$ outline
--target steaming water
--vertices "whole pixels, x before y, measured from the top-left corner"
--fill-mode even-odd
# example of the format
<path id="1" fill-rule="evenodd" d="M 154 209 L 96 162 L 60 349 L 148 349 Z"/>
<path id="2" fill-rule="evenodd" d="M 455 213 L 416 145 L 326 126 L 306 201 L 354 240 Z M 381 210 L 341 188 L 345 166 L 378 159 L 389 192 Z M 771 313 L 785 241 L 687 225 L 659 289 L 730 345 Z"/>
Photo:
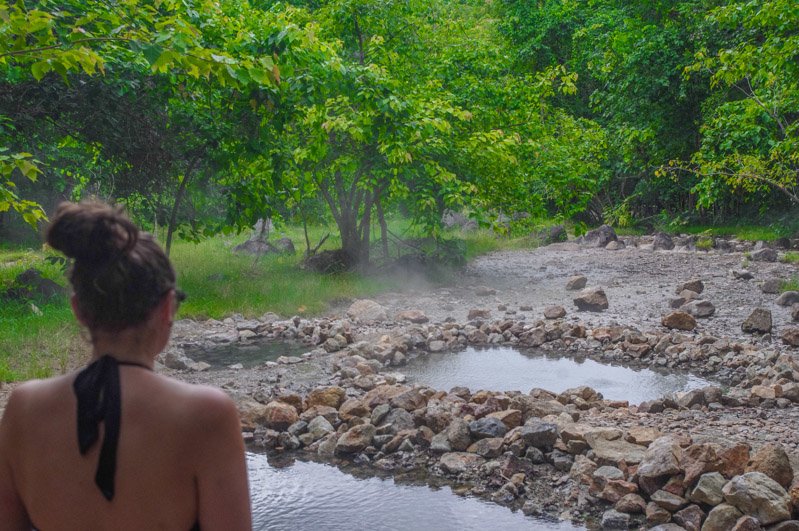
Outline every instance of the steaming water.
<path id="1" fill-rule="evenodd" d="M 627 400 L 632 404 L 659 398 L 668 393 L 699 388 L 713 384 L 706 380 L 689 374 L 657 372 L 649 369 L 635 369 L 599 363 L 595 361 L 556 357 L 545 357 L 540 354 L 523 353 L 505 346 L 480 350 L 469 348 L 464 351 L 455 353 L 434 353 L 422 356 L 412 361 L 403 371 L 411 382 L 421 383 L 437 389 L 448 390 L 455 386 L 465 386 L 474 391 L 481 389 L 500 391 L 516 390 L 526 392 L 533 388 L 541 388 L 558 393 L 570 388 L 587 385 L 602 393 L 604 398 L 612 400 Z"/>
<path id="2" fill-rule="evenodd" d="M 253 515 L 254 530 L 287 531 L 321 529 L 328 531 L 376 530 L 417 531 L 460 531 L 493 529 L 542 531 L 546 530 L 573 531 L 584 529 L 569 523 L 524 516 L 521 512 L 512 512 L 506 508 L 477 499 L 458 496 L 448 487 L 433 489 L 426 486 L 398 484 L 395 480 L 372 477 L 363 479 L 351 476 L 332 466 L 318 463 L 297 461 L 289 466 L 279 468 L 271 465 L 264 455 L 251 453 L 247 455 Z"/>

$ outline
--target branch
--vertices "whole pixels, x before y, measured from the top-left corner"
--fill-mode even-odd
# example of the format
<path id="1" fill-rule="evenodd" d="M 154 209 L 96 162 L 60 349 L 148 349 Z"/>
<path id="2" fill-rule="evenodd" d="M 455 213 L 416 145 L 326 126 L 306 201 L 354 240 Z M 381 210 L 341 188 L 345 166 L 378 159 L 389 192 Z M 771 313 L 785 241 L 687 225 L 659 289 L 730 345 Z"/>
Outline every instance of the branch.
<path id="1" fill-rule="evenodd" d="M 11 51 L 0 54 L 0 58 L 10 56 L 14 56 L 31 54 L 35 54 L 44 51 L 86 43 L 91 42 L 116 41 L 127 42 L 132 40 L 128 38 L 116 37 L 95 37 L 93 38 L 89 38 L 81 39 L 67 43 L 63 43 L 36 48 Z"/>

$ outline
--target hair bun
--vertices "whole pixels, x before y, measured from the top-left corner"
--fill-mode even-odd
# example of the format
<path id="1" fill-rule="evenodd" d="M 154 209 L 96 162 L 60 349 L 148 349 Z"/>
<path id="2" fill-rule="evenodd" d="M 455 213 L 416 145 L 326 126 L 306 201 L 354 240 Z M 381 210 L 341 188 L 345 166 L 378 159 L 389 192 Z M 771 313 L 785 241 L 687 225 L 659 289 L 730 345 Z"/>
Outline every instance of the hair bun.
<path id="1" fill-rule="evenodd" d="M 46 239 L 48 244 L 71 258 L 97 264 L 105 263 L 132 249 L 138 239 L 138 229 L 119 208 L 98 202 L 85 202 L 77 203 L 64 202 L 58 206 L 48 229 Z"/>

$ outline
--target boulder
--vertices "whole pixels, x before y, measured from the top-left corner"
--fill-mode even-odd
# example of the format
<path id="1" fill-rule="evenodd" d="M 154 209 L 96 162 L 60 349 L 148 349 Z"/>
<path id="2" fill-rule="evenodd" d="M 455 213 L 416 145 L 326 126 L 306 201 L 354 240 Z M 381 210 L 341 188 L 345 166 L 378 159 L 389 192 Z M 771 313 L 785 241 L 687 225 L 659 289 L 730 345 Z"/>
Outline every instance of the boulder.
<path id="1" fill-rule="evenodd" d="M 520 434 L 525 443 L 531 446 L 544 450 L 549 450 L 553 448 L 558 436 L 558 430 L 555 424 L 532 419 L 520 428 Z"/>
<path id="2" fill-rule="evenodd" d="M 762 249 L 755 251 L 751 253 L 750 257 L 752 261 L 775 262 L 778 260 L 778 254 L 776 250 L 769 248 L 762 248 Z"/>
<path id="3" fill-rule="evenodd" d="M 363 451 L 367 446 L 371 445 L 377 429 L 372 424 L 361 424 L 351 428 L 342 435 L 338 440 L 335 447 L 335 454 L 351 454 Z"/>
<path id="4" fill-rule="evenodd" d="M 338 409 L 344 401 L 346 393 L 344 388 L 337 386 L 333 386 L 329 387 L 314 388 L 306 398 L 306 409 L 315 406 L 326 406 Z"/>
<path id="5" fill-rule="evenodd" d="M 650 500 L 670 512 L 674 512 L 685 506 L 688 502 L 685 499 L 672 493 L 662 490 L 658 490 L 650 495 Z"/>
<path id="6" fill-rule="evenodd" d="M 682 449 L 675 439 L 669 436 L 665 436 L 657 439 L 645 450 L 639 462 L 638 473 L 639 484 L 644 491 L 651 494 L 657 490 L 665 483 L 667 479 L 681 472 L 680 461 L 682 454 Z"/>
<path id="7" fill-rule="evenodd" d="M 312 440 L 316 441 L 331 433 L 335 432 L 335 429 L 329 421 L 324 416 L 317 416 L 307 424 L 307 432 L 312 435 Z"/>
<path id="8" fill-rule="evenodd" d="M 498 419 L 490 417 L 485 417 L 469 423 L 469 431 L 473 437 L 477 438 L 500 437 L 504 436 L 508 429 L 502 421 Z"/>
<path id="9" fill-rule="evenodd" d="M 693 300 L 681 306 L 679 309 L 697 318 L 706 318 L 712 316 L 715 312 L 715 307 L 709 300 Z"/>
<path id="10" fill-rule="evenodd" d="M 702 522 L 705 518 L 705 513 L 698 505 L 692 504 L 685 508 L 674 513 L 673 518 L 674 522 L 683 527 L 687 531 L 700 531 Z"/>
<path id="11" fill-rule="evenodd" d="M 421 324 L 429 322 L 429 319 L 423 311 L 419 310 L 404 310 L 406 311 L 399 312 L 396 316 L 396 320 L 401 321 L 408 321 L 417 324 Z"/>
<path id="12" fill-rule="evenodd" d="M 566 311 L 562 306 L 556 305 L 554 306 L 550 306 L 544 309 L 544 315 L 546 319 L 556 319 L 564 317 L 566 315 Z"/>
<path id="13" fill-rule="evenodd" d="M 604 530 L 629 530 L 630 518 L 629 514 L 622 513 L 615 510 L 608 510 L 603 513 L 601 523 L 601 528 Z"/>
<path id="14" fill-rule="evenodd" d="M 473 308 L 468 311 L 467 319 L 471 321 L 471 320 L 482 319 L 486 319 L 490 318 L 490 310 L 486 309 L 478 308 Z"/>
<path id="15" fill-rule="evenodd" d="M 689 500 L 693 502 L 713 506 L 718 505 L 724 501 L 722 490 L 727 481 L 719 472 L 711 472 L 702 475 L 699 479 L 696 486 L 689 494 Z"/>
<path id="16" fill-rule="evenodd" d="M 601 464 L 608 464 L 617 465 L 623 461 L 628 464 L 636 464 L 640 462 L 644 455 L 645 451 L 644 447 L 630 443 L 620 439 L 614 440 L 609 440 L 601 438 L 598 438 L 588 441 L 594 453 L 596 461 Z"/>
<path id="17" fill-rule="evenodd" d="M 339 409 L 339 415 L 341 419 L 347 422 L 356 417 L 363 417 L 369 415 L 371 411 L 360 399 L 352 398 L 342 403 Z"/>
<path id="18" fill-rule="evenodd" d="M 647 524 L 654 527 L 668 522 L 671 518 L 671 513 L 653 502 L 649 502 L 646 507 L 645 512 Z"/>
<path id="19" fill-rule="evenodd" d="M 662 325 L 670 329 L 675 329 L 688 331 L 693 330 L 696 326 L 696 320 L 692 315 L 684 311 L 678 311 L 673 311 L 663 317 L 661 321 Z"/>
<path id="20" fill-rule="evenodd" d="M 565 286 L 567 290 L 572 290 L 572 291 L 584 289 L 587 283 L 587 277 L 580 275 L 570 276 Z"/>
<path id="21" fill-rule="evenodd" d="M 580 238 L 577 240 L 582 244 L 593 247 L 604 248 L 609 242 L 619 240 L 613 228 L 607 225 L 603 225 L 598 228 L 587 232 Z"/>
<path id="22" fill-rule="evenodd" d="M 799 347 L 799 327 L 794 326 L 790 326 L 783 329 L 780 335 L 781 340 L 787 345 L 794 347 Z"/>
<path id="23" fill-rule="evenodd" d="M 756 308 L 743 323 L 741 327 L 744 333 L 755 334 L 755 333 L 762 334 L 770 333 L 772 329 L 772 315 L 770 311 L 762 308 Z"/>
<path id="24" fill-rule="evenodd" d="M 14 280 L 10 288 L 4 293 L 0 293 L 0 300 L 4 299 L 11 300 L 26 300 L 30 299 L 41 300 L 46 300 L 55 297 L 67 294 L 67 290 L 55 282 L 42 276 L 40 271 L 34 268 L 30 268 L 17 275 Z"/>
<path id="25" fill-rule="evenodd" d="M 296 252 L 295 247 L 291 239 L 287 237 L 282 237 L 275 242 L 274 246 L 278 252 L 288 254 L 295 254 Z"/>
<path id="26" fill-rule="evenodd" d="M 626 248 L 626 246 L 623 241 L 619 240 L 615 240 L 617 241 L 612 241 L 608 243 L 605 247 L 606 250 L 613 251 L 622 250 Z"/>
<path id="27" fill-rule="evenodd" d="M 351 304 L 347 311 L 347 316 L 355 322 L 376 322 L 388 320 L 388 315 L 386 309 L 381 305 L 373 300 L 365 299 L 360 299 Z"/>
<path id="28" fill-rule="evenodd" d="M 791 305 L 791 316 L 793 321 L 799 321 L 799 303 L 795 303 Z"/>
<path id="29" fill-rule="evenodd" d="M 646 502 L 640 495 L 633 493 L 625 495 L 615 503 L 614 508 L 617 511 L 629 514 L 643 514 L 646 509 Z"/>
<path id="30" fill-rule="evenodd" d="M 675 245 L 672 239 L 668 234 L 661 232 L 654 234 L 652 245 L 654 251 L 663 250 L 670 250 L 674 249 Z"/>
<path id="31" fill-rule="evenodd" d="M 746 468 L 746 472 L 761 472 L 780 484 L 783 488 L 787 489 L 791 486 L 794 476 L 793 471 L 788 456 L 783 447 L 777 444 L 770 443 L 762 446 L 752 457 L 750 462 Z"/>
<path id="32" fill-rule="evenodd" d="M 777 278 L 773 278 L 767 280 L 762 283 L 760 287 L 762 292 L 766 294 L 779 294 L 784 280 Z"/>
<path id="33" fill-rule="evenodd" d="M 584 311 L 599 312 L 608 308 L 608 299 L 603 289 L 598 287 L 597 287 L 583 289 L 578 296 L 573 299 L 574 303 L 580 311 Z"/>
<path id="34" fill-rule="evenodd" d="M 500 456 L 502 452 L 502 448 L 504 443 L 504 439 L 500 437 L 501 438 L 490 438 L 480 439 L 468 447 L 467 452 L 474 453 L 486 458 L 494 458 Z"/>
<path id="35" fill-rule="evenodd" d="M 766 525 L 790 519 L 792 506 L 790 498 L 785 490 L 775 481 L 761 472 L 749 472 L 731 479 L 722 490 L 726 502 L 740 510 L 743 514 L 756 517 L 761 523 Z"/>
<path id="36" fill-rule="evenodd" d="M 679 284 L 675 290 L 675 294 L 680 295 L 683 291 L 688 290 L 697 294 L 698 295 L 704 291 L 704 284 L 702 280 L 698 279 L 693 279 L 686 282 Z"/>
<path id="37" fill-rule="evenodd" d="M 296 409 L 288 403 L 277 401 L 273 401 L 268 403 L 264 409 L 263 414 L 264 424 L 267 428 L 279 431 L 285 431 L 290 426 L 299 420 L 299 416 Z"/>
<path id="38" fill-rule="evenodd" d="M 454 418 L 444 432 L 450 445 L 453 450 L 460 451 L 466 450 L 471 445 L 471 437 L 468 423 L 460 418 Z"/>
<path id="39" fill-rule="evenodd" d="M 732 529 L 738 520 L 743 514 L 734 506 L 727 504 L 720 504 L 713 508 L 709 513 L 701 529 L 703 531 L 728 531 Z"/>
<path id="40" fill-rule="evenodd" d="M 799 291 L 785 291 L 775 301 L 777 305 L 782 306 L 791 306 L 794 304 L 799 303 Z"/>
<path id="41" fill-rule="evenodd" d="M 461 474 L 473 470 L 485 462 L 484 458 L 474 453 L 462 452 L 450 452 L 442 455 L 440 459 L 439 463 L 443 471 L 452 474 Z"/>

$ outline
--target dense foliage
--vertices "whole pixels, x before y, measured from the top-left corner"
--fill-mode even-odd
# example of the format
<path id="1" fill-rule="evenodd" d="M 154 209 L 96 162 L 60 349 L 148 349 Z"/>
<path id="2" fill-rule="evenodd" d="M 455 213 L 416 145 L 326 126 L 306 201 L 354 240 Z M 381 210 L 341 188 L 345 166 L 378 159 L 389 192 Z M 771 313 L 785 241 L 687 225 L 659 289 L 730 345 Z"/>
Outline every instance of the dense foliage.
<path id="1" fill-rule="evenodd" d="M 500 0 L 297 0 L 287 3 L 265 0 L 21 0 L 0 6 L 0 212 L 15 211 L 35 226 L 56 196 L 75 199 L 93 194 L 123 202 L 145 223 L 163 225 L 188 237 L 252 224 L 258 218 L 335 222 L 344 251 L 354 265 L 367 263 L 376 238 L 388 249 L 386 216 L 393 211 L 409 216 L 424 233 L 439 239 L 443 212 L 463 209 L 481 222 L 506 231 L 532 214 L 591 223 L 656 224 L 684 217 L 729 218 L 747 210 L 794 209 L 799 203 L 799 13 L 792 0 L 670 0 L 623 2 L 616 0 Z"/>

